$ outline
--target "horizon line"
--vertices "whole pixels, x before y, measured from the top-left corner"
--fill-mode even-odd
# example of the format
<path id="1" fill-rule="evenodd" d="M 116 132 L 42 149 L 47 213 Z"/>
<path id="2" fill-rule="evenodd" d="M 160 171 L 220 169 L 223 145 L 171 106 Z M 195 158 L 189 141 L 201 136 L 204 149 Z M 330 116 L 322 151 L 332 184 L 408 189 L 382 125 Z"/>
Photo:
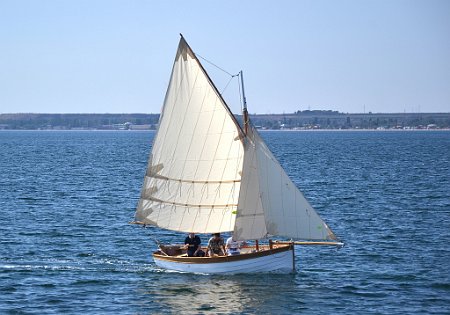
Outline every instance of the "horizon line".
<path id="1" fill-rule="evenodd" d="M 24 114 L 47 115 L 158 115 L 162 113 L 153 113 L 131 112 L 69 112 L 8 112 L 6 113 L 0 113 L 0 115 L 19 115 Z M 406 112 L 408 111 L 400 112 L 344 112 L 332 110 L 303 110 L 305 111 L 300 111 L 301 113 L 309 111 L 312 112 L 328 112 L 342 114 L 357 114 L 361 115 L 378 114 L 450 114 L 450 111 L 445 112 L 441 111 L 434 111 L 426 112 L 428 111 L 414 112 Z M 280 113 L 249 113 L 249 115 L 284 115 L 297 114 L 297 112 L 284 112 Z M 241 113 L 236 115 L 242 115 Z"/>

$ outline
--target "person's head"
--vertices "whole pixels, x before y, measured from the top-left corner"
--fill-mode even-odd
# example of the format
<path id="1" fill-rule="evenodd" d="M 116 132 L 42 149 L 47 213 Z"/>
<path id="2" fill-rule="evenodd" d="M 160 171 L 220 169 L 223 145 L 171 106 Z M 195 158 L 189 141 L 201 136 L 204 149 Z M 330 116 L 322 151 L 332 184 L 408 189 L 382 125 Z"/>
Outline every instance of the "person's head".
<path id="1" fill-rule="evenodd" d="M 189 232 L 189 237 L 192 238 L 196 237 L 195 236 L 195 233 L 191 232 L 190 234 Z"/>
<path id="2" fill-rule="evenodd" d="M 213 234 L 214 238 L 220 238 L 220 233 L 215 233 Z"/>

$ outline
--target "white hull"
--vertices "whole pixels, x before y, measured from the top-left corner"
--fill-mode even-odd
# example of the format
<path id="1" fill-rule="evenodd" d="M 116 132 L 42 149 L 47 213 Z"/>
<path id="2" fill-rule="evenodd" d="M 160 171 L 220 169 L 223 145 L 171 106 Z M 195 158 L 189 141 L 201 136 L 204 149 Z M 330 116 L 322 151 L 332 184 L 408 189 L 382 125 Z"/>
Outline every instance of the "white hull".
<path id="1" fill-rule="evenodd" d="M 258 253 L 244 254 L 236 256 L 205 258 L 170 257 L 154 254 L 154 260 L 156 265 L 162 268 L 176 271 L 193 273 L 216 274 L 258 273 L 265 272 L 270 272 L 289 273 L 295 271 L 294 260 L 294 254 L 293 245 L 288 248 L 277 250 L 265 250 Z"/>

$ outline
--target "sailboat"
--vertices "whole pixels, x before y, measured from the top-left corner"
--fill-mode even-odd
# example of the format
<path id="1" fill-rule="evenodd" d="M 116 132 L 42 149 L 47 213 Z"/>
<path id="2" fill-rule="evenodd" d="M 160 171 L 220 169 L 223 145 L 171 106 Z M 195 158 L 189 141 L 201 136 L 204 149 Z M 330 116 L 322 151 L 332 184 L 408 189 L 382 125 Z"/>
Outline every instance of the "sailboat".
<path id="1" fill-rule="evenodd" d="M 156 265 L 162 268 L 184 272 L 215 274 L 220 273 L 288 272 L 295 271 L 295 245 L 343 245 L 290 179 L 250 121 L 246 104 L 242 71 L 240 75 L 243 98 L 243 126 L 240 125 L 192 49 L 181 35 L 157 131 L 152 148 L 135 216 L 134 223 L 156 226 L 160 228 L 179 232 L 204 234 L 232 232 L 235 240 L 246 241 L 250 244 L 243 248 L 238 256 L 188 257 L 182 245 L 162 245 L 152 254 Z M 288 241 L 271 241 L 271 237 L 281 238 Z"/>

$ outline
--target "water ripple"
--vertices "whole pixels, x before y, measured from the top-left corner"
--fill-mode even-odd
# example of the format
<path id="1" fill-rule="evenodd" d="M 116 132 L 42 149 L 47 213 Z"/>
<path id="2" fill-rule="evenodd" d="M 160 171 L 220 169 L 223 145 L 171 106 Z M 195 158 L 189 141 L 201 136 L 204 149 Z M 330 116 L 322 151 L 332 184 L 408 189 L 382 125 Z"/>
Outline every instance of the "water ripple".
<path id="1" fill-rule="evenodd" d="M 347 243 L 341 250 L 326 248 L 296 248 L 296 273 L 288 275 L 251 275 L 219 276 L 187 274 L 158 269 L 151 259 L 151 251 L 156 248 L 155 240 L 172 243 L 181 240 L 184 235 L 151 227 L 144 229 L 126 224 L 132 219 L 144 173 L 153 133 L 145 132 L 2 132 L 0 136 L 0 288 L 0 313 L 20 313 L 57 314 L 66 313 L 175 314 L 295 314 L 446 314 L 450 313 L 450 275 L 448 271 L 450 249 L 444 242 L 450 238 L 450 132 L 266 132 L 262 134 L 291 177 L 334 231 Z"/>

